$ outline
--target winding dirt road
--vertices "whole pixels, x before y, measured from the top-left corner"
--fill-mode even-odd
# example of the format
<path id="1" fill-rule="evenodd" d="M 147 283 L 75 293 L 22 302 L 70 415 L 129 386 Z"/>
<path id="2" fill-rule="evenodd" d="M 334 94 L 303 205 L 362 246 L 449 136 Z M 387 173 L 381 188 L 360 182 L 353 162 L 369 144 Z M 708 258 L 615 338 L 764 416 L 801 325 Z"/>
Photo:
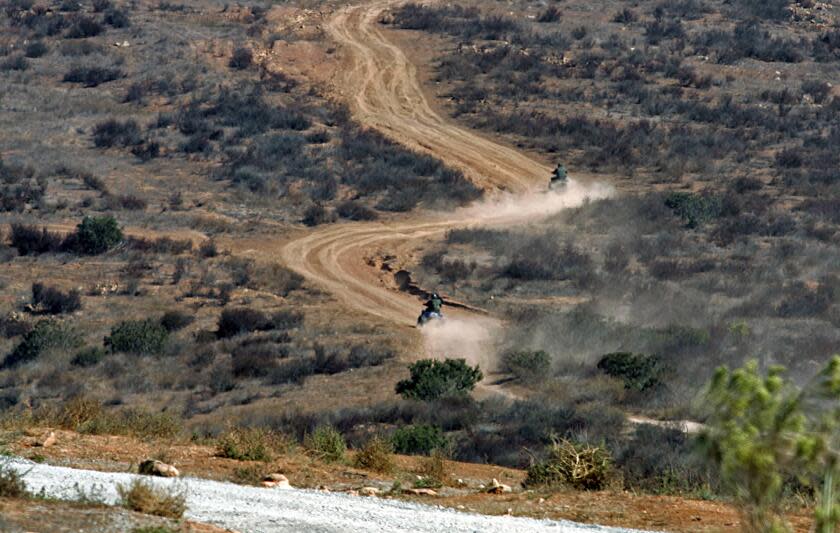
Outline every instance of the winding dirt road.
<path id="1" fill-rule="evenodd" d="M 364 124 L 415 150 L 426 152 L 463 171 L 467 177 L 487 192 L 486 202 L 445 214 L 435 213 L 412 214 L 377 223 L 342 223 L 316 230 L 286 244 L 280 252 L 285 264 L 331 293 L 350 308 L 372 314 L 402 325 L 413 325 L 421 305 L 417 298 L 400 292 L 383 282 L 377 269 L 370 267 L 368 259 L 382 253 L 407 258 L 420 241 L 438 238 L 449 229 L 473 225 L 512 224 L 544 216 L 581 203 L 586 198 L 610 193 L 603 187 L 584 186 L 573 181 L 563 193 L 551 194 L 540 191 L 545 187 L 551 168 L 517 151 L 484 138 L 449 121 L 431 107 L 421 87 L 416 68 L 401 49 L 389 40 L 377 22 L 383 11 L 399 3 L 391 1 L 381 1 L 345 8 L 336 13 L 327 26 L 328 33 L 341 47 L 345 63 L 334 85 L 351 107 L 355 118 Z"/>

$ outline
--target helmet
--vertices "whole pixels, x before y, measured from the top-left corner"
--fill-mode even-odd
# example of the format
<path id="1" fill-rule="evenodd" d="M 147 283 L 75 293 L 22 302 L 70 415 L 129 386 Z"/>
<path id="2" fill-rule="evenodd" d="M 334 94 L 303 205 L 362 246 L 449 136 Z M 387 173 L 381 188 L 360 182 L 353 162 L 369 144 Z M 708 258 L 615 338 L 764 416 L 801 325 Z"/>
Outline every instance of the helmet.
<path id="1" fill-rule="evenodd" d="M 435 292 L 433 292 L 431 296 L 432 299 L 439 299 L 439 297 L 437 293 Z"/>

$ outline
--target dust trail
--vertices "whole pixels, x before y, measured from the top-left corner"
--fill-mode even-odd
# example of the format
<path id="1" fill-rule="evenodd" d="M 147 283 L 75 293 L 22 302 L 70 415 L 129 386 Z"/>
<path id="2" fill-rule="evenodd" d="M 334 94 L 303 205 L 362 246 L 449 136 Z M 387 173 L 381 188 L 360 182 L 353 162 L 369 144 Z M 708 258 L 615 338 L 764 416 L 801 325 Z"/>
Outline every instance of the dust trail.
<path id="1" fill-rule="evenodd" d="M 559 190 L 535 192 L 513 195 L 501 193 L 491 198 L 457 210 L 454 214 L 454 219 L 463 221 L 465 225 L 523 224 L 545 218 L 567 209 L 577 207 L 589 201 L 608 197 L 615 193 L 611 187 L 598 183 L 583 183 L 570 179 L 567 184 Z M 464 358 L 472 365 L 478 364 L 486 373 L 499 371 L 499 342 L 503 337 L 504 325 L 502 321 L 487 317 L 460 315 L 456 317 L 448 316 L 444 321 L 433 321 L 421 329 L 426 357 L 439 359 L 450 358 Z"/>
<path id="2" fill-rule="evenodd" d="M 475 316 L 448 316 L 441 320 L 434 320 L 426 324 L 421 330 L 424 342 L 425 356 L 432 359 L 462 358 L 472 365 L 478 365 L 485 373 L 496 370 L 498 365 L 497 347 L 502 329 L 501 322 L 492 318 Z"/>
<path id="3" fill-rule="evenodd" d="M 581 206 L 590 201 L 611 197 L 615 192 L 611 186 L 601 183 L 585 183 L 571 179 L 561 189 L 548 191 L 535 191 L 519 194 L 499 193 L 486 200 L 475 203 L 455 211 L 455 217 L 465 221 L 469 221 L 480 224 L 507 223 L 515 223 L 522 224 L 551 216 L 564 210 Z"/>

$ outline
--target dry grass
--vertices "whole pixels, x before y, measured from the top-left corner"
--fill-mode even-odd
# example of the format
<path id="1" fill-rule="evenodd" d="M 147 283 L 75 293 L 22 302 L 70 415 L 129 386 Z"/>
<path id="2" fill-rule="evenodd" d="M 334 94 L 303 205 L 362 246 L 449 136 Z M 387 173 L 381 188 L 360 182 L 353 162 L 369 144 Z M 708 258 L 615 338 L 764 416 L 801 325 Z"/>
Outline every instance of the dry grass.
<path id="1" fill-rule="evenodd" d="M 374 436 L 361 449 L 356 452 L 354 459 L 354 464 L 356 467 L 380 473 L 390 473 L 394 471 L 395 465 L 392 445 L 389 441 L 378 436 Z"/>
<path id="2" fill-rule="evenodd" d="M 26 486 L 22 478 L 18 473 L 7 466 L 0 463 L 0 498 L 24 498 L 30 495 Z"/>
<path id="3" fill-rule="evenodd" d="M 219 438 L 218 449 L 218 456 L 243 461 L 260 461 L 267 462 L 272 460 L 276 455 L 288 452 L 293 446 L 293 442 L 286 437 L 276 432 L 262 428 L 231 428 Z"/>
<path id="4" fill-rule="evenodd" d="M 119 485 L 118 492 L 121 498 L 121 504 L 131 510 L 152 515 L 176 519 L 181 518 L 186 510 L 186 494 L 171 488 L 157 487 L 148 482 L 137 479 L 127 486 Z"/>
<path id="5" fill-rule="evenodd" d="M 440 487 L 446 484 L 447 478 L 447 467 L 445 457 L 443 452 L 439 450 L 434 450 L 430 456 L 421 458 L 419 473 L 422 475 L 426 485 L 430 488 Z"/>

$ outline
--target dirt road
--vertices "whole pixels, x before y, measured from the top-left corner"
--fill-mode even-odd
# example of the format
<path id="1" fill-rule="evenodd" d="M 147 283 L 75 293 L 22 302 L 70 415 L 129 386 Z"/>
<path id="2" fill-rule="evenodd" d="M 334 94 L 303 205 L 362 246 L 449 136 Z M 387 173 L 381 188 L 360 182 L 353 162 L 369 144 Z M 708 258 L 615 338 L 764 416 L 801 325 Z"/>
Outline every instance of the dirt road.
<path id="1" fill-rule="evenodd" d="M 248 533 L 305 532 L 331 533 L 358 532 L 436 532 L 515 531 L 525 533 L 585 533 L 589 532 L 630 533 L 634 530 L 580 524 L 559 520 L 539 520 L 506 516 L 482 516 L 438 507 L 398 501 L 295 489 L 281 490 L 252 487 L 188 477 L 171 479 L 153 478 L 127 473 L 89 471 L 35 463 L 17 458 L 6 459 L 3 464 L 21 475 L 29 490 L 49 498 L 72 499 L 80 494 L 96 495 L 107 504 L 118 503 L 117 485 L 129 486 L 134 479 L 143 478 L 147 483 L 186 494 L 187 519 Z"/>
<path id="2" fill-rule="evenodd" d="M 487 192 L 488 201 L 447 214 L 413 214 L 384 223 L 343 223 L 316 230 L 286 244 L 280 252 L 285 264 L 331 293 L 352 309 L 370 313 L 401 325 L 413 325 L 421 307 L 418 298 L 393 290 L 368 263 L 379 254 L 408 257 L 420 241 L 437 238 L 453 227 L 520 223 L 580 204 L 587 198 L 610 194 L 606 187 L 570 183 L 565 192 L 543 193 L 551 168 L 519 152 L 486 139 L 453 123 L 436 112 L 426 99 L 417 76 L 417 71 L 400 48 L 390 42 L 377 22 L 383 11 L 397 3 L 390 1 L 369 3 L 340 10 L 327 25 L 328 32 L 341 47 L 345 63 L 335 85 L 350 105 L 356 119 L 413 149 L 426 152 L 461 170 L 475 183 Z"/>

